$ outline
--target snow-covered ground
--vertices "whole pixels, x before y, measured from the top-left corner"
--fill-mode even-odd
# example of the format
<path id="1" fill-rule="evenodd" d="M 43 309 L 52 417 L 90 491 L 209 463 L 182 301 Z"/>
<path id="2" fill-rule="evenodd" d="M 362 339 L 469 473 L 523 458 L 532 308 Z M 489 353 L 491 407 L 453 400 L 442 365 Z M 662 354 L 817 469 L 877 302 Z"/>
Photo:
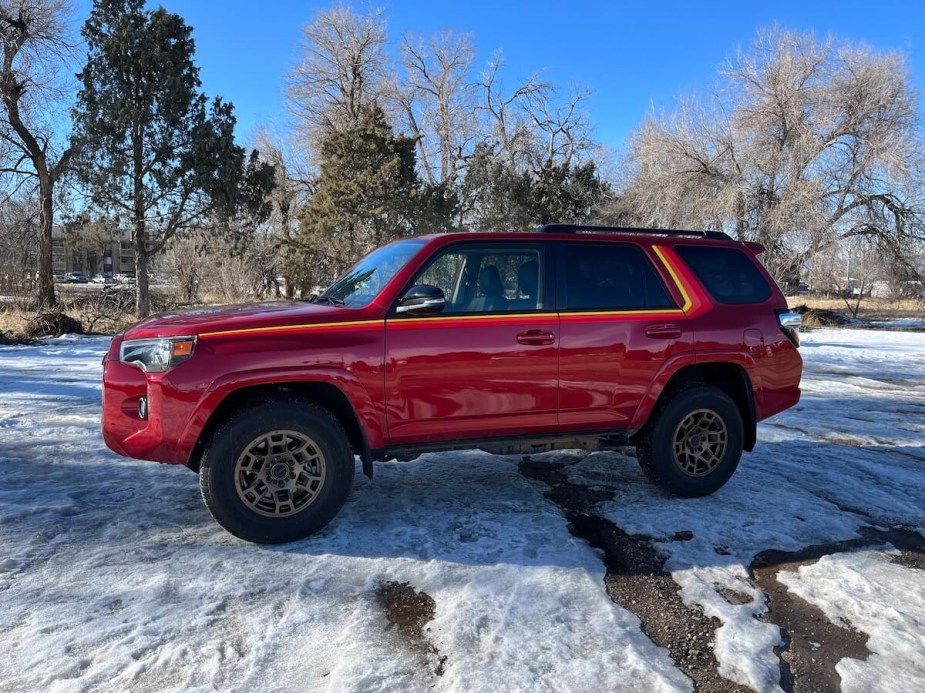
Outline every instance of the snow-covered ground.
<path id="1" fill-rule="evenodd" d="M 410 463 L 378 463 L 374 483 L 359 475 L 350 500 L 338 518 L 320 535 L 283 547 L 261 547 L 237 541 L 214 524 L 201 501 L 195 477 L 185 469 L 127 460 L 107 451 L 98 434 L 100 361 L 105 338 L 52 339 L 40 347 L 0 347 L 0 690 L 63 690 L 556 690 L 691 690 L 690 680 L 642 633 L 637 617 L 612 603 L 604 590 L 604 568 L 596 552 L 568 532 L 562 511 L 543 496 L 544 484 L 520 476 L 516 458 L 475 452 L 426 455 Z M 747 566 L 756 553 L 769 549 L 785 550 L 855 538 L 861 526 L 925 528 L 925 334 L 877 330 L 818 330 L 804 335 L 804 397 L 799 406 L 761 425 L 758 446 L 723 490 L 708 499 L 670 499 L 646 482 L 632 457 L 613 452 L 575 455 L 568 480 L 616 492 L 595 510 L 627 531 L 655 537 L 687 604 L 721 620 L 714 644 L 722 675 L 760 691 L 777 689 L 779 630 L 755 617 L 766 609 L 764 597 L 749 578 Z M 844 660 L 837 665 L 845 690 L 925 690 L 925 574 L 891 561 L 889 546 L 834 555 L 778 577 L 794 593 L 819 607 L 829 618 L 870 634 L 868 661 Z M 407 582 L 433 597 L 437 609 L 425 636 L 446 660 L 440 676 L 427 658 L 389 627 L 379 595 L 382 583 Z M 739 592 L 745 603 L 731 604 L 721 592 Z"/>

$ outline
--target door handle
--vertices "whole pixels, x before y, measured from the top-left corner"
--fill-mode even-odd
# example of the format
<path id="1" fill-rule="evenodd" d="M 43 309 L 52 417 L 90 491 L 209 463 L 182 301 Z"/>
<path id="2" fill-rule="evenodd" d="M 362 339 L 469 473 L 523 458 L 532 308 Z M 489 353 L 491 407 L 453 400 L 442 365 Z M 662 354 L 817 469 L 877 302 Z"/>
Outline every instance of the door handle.
<path id="1" fill-rule="evenodd" d="M 681 337 L 681 330 L 678 325 L 670 324 L 660 324 L 648 327 L 645 331 L 646 336 L 658 339 L 675 339 Z"/>
<path id="2" fill-rule="evenodd" d="M 528 345 L 547 345 L 555 343 L 555 334 L 547 330 L 529 330 L 524 332 L 518 333 L 516 339 L 519 344 Z"/>

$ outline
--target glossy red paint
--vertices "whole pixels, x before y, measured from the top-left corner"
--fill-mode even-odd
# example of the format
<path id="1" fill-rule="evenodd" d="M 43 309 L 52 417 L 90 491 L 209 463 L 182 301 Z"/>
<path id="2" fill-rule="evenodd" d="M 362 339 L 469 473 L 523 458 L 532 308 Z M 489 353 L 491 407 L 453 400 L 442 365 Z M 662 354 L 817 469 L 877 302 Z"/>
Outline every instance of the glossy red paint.
<path id="1" fill-rule="evenodd" d="M 787 306 L 777 286 L 765 303 L 733 307 L 715 303 L 674 249 L 677 244 L 720 243 L 714 240 L 653 236 L 619 237 L 621 243 L 637 243 L 654 265 L 677 305 L 668 310 L 560 312 L 553 306 L 538 312 L 408 318 L 390 312 L 424 262 L 447 244 L 465 242 L 545 243 L 551 256 L 559 242 L 614 242 L 609 234 L 470 234 L 434 235 L 365 308 L 356 309 L 294 302 L 281 302 L 173 313 L 145 320 L 114 338 L 104 365 L 103 432 L 107 445 L 122 455 L 170 463 L 189 464 L 204 430 L 226 397 L 257 387 L 313 383 L 336 387 L 348 400 L 373 455 L 401 445 L 584 432 L 634 431 L 643 426 L 663 389 L 681 368 L 708 363 L 736 364 L 748 375 L 758 420 L 793 405 L 799 398 L 800 356 L 778 326 L 775 311 Z M 164 373 L 147 373 L 118 361 L 122 340 L 174 336 L 196 336 L 194 356 Z M 148 419 L 138 416 L 139 398 L 148 397 Z"/>
<path id="2" fill-rule="evenodd" d="M 475 318 L 468 316 L 388 320 L 386 331 L 386 391 L 390 444 L 397 445 L 439 441 L 552 433 L 557 428 L 558 352 L 558 315 L 552 313 L 498 318 Z M 523 343 L 535 335 L 537 344 Z"/>

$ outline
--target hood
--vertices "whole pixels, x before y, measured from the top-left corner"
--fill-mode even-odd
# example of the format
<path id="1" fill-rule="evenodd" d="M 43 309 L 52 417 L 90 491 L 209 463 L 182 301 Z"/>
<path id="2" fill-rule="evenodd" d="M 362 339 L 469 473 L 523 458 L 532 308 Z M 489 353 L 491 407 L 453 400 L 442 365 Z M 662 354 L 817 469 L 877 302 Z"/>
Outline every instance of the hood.
<path id="1" fill-rule="evenodd" d="M 345 308 L 294 301 L 277 301 L 273 302 L 225 306 L 203 306 L 155 315 L 144 320 L 127 329 L 123 335 L 125 339 L 177 336 L 192 336 L 207 332 L 281 326 L 335 322 L 357 319 L 357 311 Z"/>

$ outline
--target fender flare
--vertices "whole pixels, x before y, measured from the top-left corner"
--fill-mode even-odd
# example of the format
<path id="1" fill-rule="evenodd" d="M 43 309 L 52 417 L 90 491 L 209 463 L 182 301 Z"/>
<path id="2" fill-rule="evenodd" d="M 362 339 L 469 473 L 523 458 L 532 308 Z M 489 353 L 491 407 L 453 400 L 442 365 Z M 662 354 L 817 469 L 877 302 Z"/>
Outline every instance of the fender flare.
<path id="1" fill-rule="evenodd" d="M 657 402 L 672 379 L 683 369 L 690 366 L 716 364 L 732 364 L 740 367 L 744 373 L 749 396 L 747 403 L 751 426 L 746 420 L 746 450 L 754 448 L 756 423 L 754 393 L 756 388 L 760 387 L 760 382 L 756 382 L 757 372 L 754 361 L 751 357 L 735 351 L 712 351 L 707 353 L 699 352 L 687 352 L 676 355 L 664 362 L 641 399 L 632 419 L 630 428 L 634 433 L 642 428 L 648 420 Z"/>
<path id="2" fill-rule="evenodd" d="M 293 384 L 324 384 L 333 386 L 342 393 L 352 409 L 358 423 L 363 446 L 364 472 L 370 460 L 370 449 L 385 446 L 384 413 L 377 410 L 369 393 L 357 376 L 345 369 L 328 367 L 311 368 L 297 367 L 282 367 L 228 373 L 216 378 L 202 394 L 180 438 L 180 446 L 190 458 L 203 432 L 215 413 L 228 396 L 245 388 L 264 386 Z"/>

